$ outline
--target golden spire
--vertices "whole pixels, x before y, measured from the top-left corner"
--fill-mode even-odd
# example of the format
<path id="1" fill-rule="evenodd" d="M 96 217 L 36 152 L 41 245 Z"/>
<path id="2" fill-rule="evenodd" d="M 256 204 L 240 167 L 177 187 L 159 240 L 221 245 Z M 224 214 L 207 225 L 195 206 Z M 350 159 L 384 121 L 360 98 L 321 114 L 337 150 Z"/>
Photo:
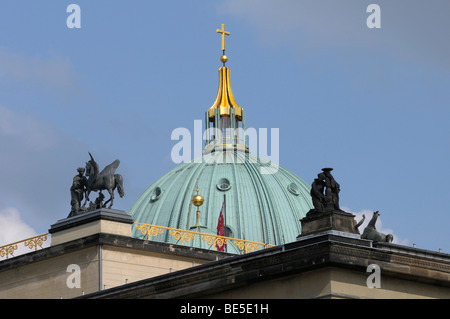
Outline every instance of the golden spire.
<path id="1" fill-rule="evenodd" d="M 230 82 L 230 69 L 225 66 L 225 62 L 229 60 L 225 53 L 225 35 L 230 35 L 230 32 L 224 30 L 226 25 L 222 24 L 221 29 L 217 29 L 216 32 L 222 34 L 222 48 L 223 54 L 220 59 L 223 65 L 219 70 L 219 85 L 216 98 L 212 106 L 207 110 L 205 115 L 207 131 L 207 137 L 204 152 L 208 152 L 214 150 L 216 146 L 221 145 L 225 147 L 240 147 L 247 150 L 245 136 L 241 136 L 246 127 L 244 110 L 237 104 L 232 92 Z"/>
<path id="2" fill-rule="evenodd" d="M 242 109 L 237 103 L 232 92 L 230 82 L 230 69 L 226 67 L 219 68 L 219 86 L 217 95 L 215 101 L 209 110 L 209 116 L 210 118 L 214 117 L 214 112 L 215 108 L 220 108 L 220 115 L 230 115 L 230 107 L 235 108 L 235 114 L 241 121 L 242 117 Z"/>
<path id="3" fill-rule="evenodd" d="M 225 31 L 225 25 L 223 24 L 221 24 L 221 29 L 216 29 L 217 34 L 218 33 L 221 33 L 222 39 L 222 48 L 223 54 L 220 59 L 221 61 L 224 65 L 225 67 L 225 63 L 228 61 L 228 57 L 225 54 L 226 47 L 225 46 L 225 35 L 230 35 L 230 33 L 229 31 Z"/>
<path id="4" fill-rule="evenodd" d="M 230 35 L 230 31 L 225 31 L 225 25 L 221 23 L 221 29 L 216 29 L 216 32 L 222 34 L 222 48 L 223 54 L 220 60 L 224 63 L 223 67 L 219 69 L 219 87 L 216 99 L 214 103 L 209 110 L 209 117 L 212 118 L 214 117 L 214 109 L 219 107 L 221 115 L 230 115 L 230 107 L 235 108 L 235 116 L 237 116 L 239 120 L 242 120 L 242 111 L 241 107 L 237 104 L 235 100 L 231 89 L 230 80 L 230 70 L 225 66 L 225 62 L 227 62 L 228 58 L 225 54 L 225 35 Z"/>

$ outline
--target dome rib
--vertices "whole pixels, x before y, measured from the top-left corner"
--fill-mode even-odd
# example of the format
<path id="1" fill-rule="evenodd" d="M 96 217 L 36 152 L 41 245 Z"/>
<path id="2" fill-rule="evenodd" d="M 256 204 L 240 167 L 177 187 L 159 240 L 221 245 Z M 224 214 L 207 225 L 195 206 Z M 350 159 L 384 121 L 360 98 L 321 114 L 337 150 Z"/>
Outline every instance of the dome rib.
<path id="1" fill-rule="evenodd" d="M 266 219 L 264 216 L 268 210 L 267 209 L 265 204 L 267 203 L 266 198 L 264 192 L 264 186 L 261 180 L 261 177 L 254 163 L 246 161 L 245 164 L 249 172 L 254 172 L 250 176 L 253 182 L 255 191 L 259 200 L 258 201 L 260 207 L 259 211 L 259 215 L 261 222 L 260 227 L 261 225 L 261 233 L 262 237 L 261 241 L 267 243 L 272 243 L 272 237 L 270 232 L 270 228 Z M 257 164 L 259 159 L 256 159 Z"/>

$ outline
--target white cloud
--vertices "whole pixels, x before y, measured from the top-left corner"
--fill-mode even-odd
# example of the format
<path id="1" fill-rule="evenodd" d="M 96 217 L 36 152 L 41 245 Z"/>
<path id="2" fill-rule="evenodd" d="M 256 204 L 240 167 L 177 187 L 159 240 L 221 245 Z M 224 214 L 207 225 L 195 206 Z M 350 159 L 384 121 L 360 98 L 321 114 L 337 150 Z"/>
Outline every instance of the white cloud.
<path id="1" fill-rule="evenodd" d="M 2 245 L 18 241 L 20 240 L 38 235 L 35 230 L 24 222 L 21 218 L 20 214 L 18 210 L 10 207 L 11 208 L 0 209 L 0 245 Z"/>
<path id="2" fill-rule="evenodd" d="M 71 87 L 76 83 L 75 78 L 75 74 L 69 58 L 65 57 L 55 56 L 45 59 L 39 56 L 31 57 L 24 56 L 16 53 L 11 53 L 4 49 L 0 49 L 0 77 L 3 77 L 9 80 L 17 81 L 22 83 L 43 85 L 46 88 L 53 88 L 58 89 Z"/>
<path id="3" fill-rule="evenodd" d="M 362 234 L 366 226 L 367 226 L 373 215 L 373 211 L 366 209 L 364 209 L 358 212 L 353 212 L 350 208 L 346 207 L 341 207 L 342 210 L 349 212 L 355 215 L 355 220 L 357 223 L 361 221 L 365 214 L 365 219 L 362 225 L 358 228 L 361 234 Z M 393 234 L 393 244 L 406 245 L 408 244 L 408 239 L 403 239 L 393 232 L 395 231 L 387 228 L 383 228 L 381 217 L 381 213 L 375 224 L 376 230 L 381 233 L 386 234 Z"/>
<path id="4" fill-rule="evenodd" d="M 8 207 L 10 208 L 0 209 L 0 246 L 5 245 L 24 240 L 25 239 L 39 235 L 34 229 L 23 221 L 19 212 L 16 208 Z M 17 244 L 17 249 L 15 249 L 11 257 L 15 257 L 20 255 L 34 251 L 24 245 L 24 241 Z M 48 247 L 50 244 L 50 236 L 47 236 L 47 240 L 42 244 L 42 248 Z"/>

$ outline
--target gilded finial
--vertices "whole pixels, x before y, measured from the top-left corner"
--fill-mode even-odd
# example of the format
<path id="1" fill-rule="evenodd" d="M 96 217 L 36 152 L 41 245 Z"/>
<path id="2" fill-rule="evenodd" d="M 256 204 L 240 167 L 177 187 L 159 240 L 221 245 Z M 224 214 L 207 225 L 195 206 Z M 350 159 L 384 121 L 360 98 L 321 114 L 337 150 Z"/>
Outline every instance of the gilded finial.
<path id="1" fill-rule="evenodd" d="M 196 191 L 197 193 L 194 197 L 193 195 L 192 201 L 191 201 L 193 205 L 197 207 L 196 218 L 196 225 L 189 228 L 192 228 L 190 229 L 199 228 L 205 228 L 204 226 L 200 226 L 199 222 L 200 212 L 199 207 L 203 204 L 204 200 L 204 198 L 200 195 L 198 194 L 199 190 L 197 187 Z"/>
<path id="2" fill-rule="evenodd" d="M 224 64 L 228 61 L 228 57 L 225 54 L 226 47 L 225 46 L 225 35 L 230 35 L 230 32 L 226 31 L 225 30 L 225 25 L 223 24 L 221 24 L 221 29 L 216 29 L 216 32 L 221 34 L 222 38 L 222 48 L 223 54 L 220 59 L 223 64 L 226 65 Z"/>
<path id="3" fill-rule="evenodd" d="M 192 201 L 192 202 L 197 208 L 203 204 L 204 200 L 204 198 L 200 195 L 198 194 L 199 190 L 200 189 L 195 190 L 197 191 L 197 195 L 193 196 Z"/>

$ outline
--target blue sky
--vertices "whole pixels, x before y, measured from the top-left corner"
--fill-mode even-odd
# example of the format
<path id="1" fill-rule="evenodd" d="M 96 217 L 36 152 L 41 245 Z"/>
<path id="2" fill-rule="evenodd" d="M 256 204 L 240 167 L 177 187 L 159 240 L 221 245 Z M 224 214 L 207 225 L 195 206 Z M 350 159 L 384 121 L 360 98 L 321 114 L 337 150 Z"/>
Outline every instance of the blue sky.
<path id="1" fill-rule="evenodd" d="M 223 23 L 231 35 L 227 40 L 228 66 L 231 70 L 231 83 L 236 100 L 246 110 L 248 127 L 280 129 L 280 163 L 310 184 L 323 167 L 334 167 L 334 176 L 341 186 L 341 206 L 358 215 L 380 210 L 381 230 L 393 232 L 397 243 L 450 253 L 449 222 L 449 201 L 450 83 L 450 3 L 446 1 L 300 1 L 238 0 L 108 1 L 4 0 L 0 5 L 0 244 L 46 232 L 52 223 L 67 216 L 70 210 L 70 187 L 77 167 L 84 166 L 91 151 L 101 168 L 120 158 L 119 172 L 124 178 L 125 198 L 115 200 L 114 208 L 127 211 L 138 197 L 157 179 L 177 165 L 169 158 L 172 147 L 171 132 L 180 126 L 193 130 L 195 120 L 203 120 L 205 111 L 213 104 L 217 91 L 221 38 L 215 31 Z M 73 2 L 81 7 L 81 29 L 68 29 L 66 7 Z M 381 29 L 368 29 L 366 7 L 373 2 L 381 7 Z"/>

